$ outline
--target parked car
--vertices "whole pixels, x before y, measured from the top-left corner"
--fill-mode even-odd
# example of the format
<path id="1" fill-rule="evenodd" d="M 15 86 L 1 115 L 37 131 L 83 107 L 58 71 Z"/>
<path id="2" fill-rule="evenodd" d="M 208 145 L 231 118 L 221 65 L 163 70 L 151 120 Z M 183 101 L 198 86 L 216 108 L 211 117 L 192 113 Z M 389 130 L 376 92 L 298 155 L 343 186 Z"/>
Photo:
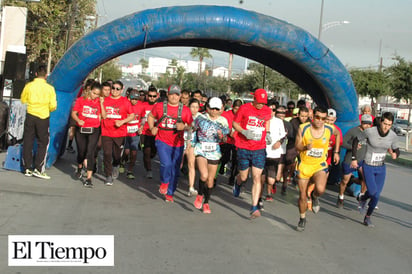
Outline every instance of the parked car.
<path id="1" fill-rule="evenodd" d="M 409 133 L 412 131 L 411 124 L 407 122 L 409 121 L 405 119 L 395 119 L 392 127 L 394 131 L 397 135 L 406 135 L 408 131 Z"/>

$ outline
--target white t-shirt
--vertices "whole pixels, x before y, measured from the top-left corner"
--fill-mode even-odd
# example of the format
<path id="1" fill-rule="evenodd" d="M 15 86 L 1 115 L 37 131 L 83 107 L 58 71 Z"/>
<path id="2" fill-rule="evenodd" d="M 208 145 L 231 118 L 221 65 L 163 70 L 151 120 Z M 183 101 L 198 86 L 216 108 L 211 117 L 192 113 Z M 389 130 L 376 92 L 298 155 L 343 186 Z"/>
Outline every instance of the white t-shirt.
<path id="1" fill-rule="evenodd" d="M 272 139 L 272 143 L 268 145 L 266 145 L 266 148 L 267 158 L 272 158 L 276 159 L 281 157 L 281 155 L 286 153 L 286 141 L 282 143 L 282 145 L 277 149 L 273 149 L 273 145 L 280 140 L 286 136 L 287 134 L 285 130 L 284 124 L 282 120 L 276 117 L 272 117 L 270 121 L 269 120 L 270 126 L 270 135 Z"/>

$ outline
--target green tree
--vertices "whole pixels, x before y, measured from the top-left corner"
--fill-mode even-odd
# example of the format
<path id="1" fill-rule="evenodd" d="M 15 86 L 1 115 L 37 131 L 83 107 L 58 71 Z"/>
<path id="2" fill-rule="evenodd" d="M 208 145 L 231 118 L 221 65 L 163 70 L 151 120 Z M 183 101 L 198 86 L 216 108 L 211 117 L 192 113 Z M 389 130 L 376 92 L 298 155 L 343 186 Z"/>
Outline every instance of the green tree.
<path id="1" fill-rule="evenodd" d="M 384 72 L 382 72 L 371 70 L 360 70 L 356 69 L 350 71 L 351 76 L 356 90 L 358 94 L 364 96 L 368 96 L 371 100 L 371 104 L 373 107 L 373 113 L 376 113 L 375 104 L 378 97 L 388 94 L 388 85 L 387 78 Z"/>
<path id="2" fill-rule="evenodd" d="M 172 59 L 169 64 L 169 67 L 172 68 L 172 72 L 173 70 L 172 74 L 175 74 L 178 66 L 178 63 L 176 59 Z"/>
<path id="3" fill-rule="evenodd" d="M 182 87 L 183 82 L 185 75 L 185 68 L 181 66 L 178 66 L 176 70 L 176 76 L 175 81 Z"/>
<path id="4" fill-rule="evenodd" d="M 297 99 L 297 98 L 300 93 L 304 93 L 304 91 L 293 82 L 276 71 L 270 68 L 257 63 L 250 63 L 249 68 L 253 73 L 245 75 L 242 78 L 231 81 L 231 89 L 239 94 L 247 94 L 259 88 L 264 88 L 272 91 L 277 93 L 282 92 L 286 93 L 291 98 Z"/>
<path id="5" fill-rule="evenodd" d="M 396 63 L 388 68 L 384 71 L 388 74 L 389 83 L 393 96 L 399 100 L 402 99 L 408 100 L 412 99 L 412 63 L 405 61 L 405 59 L 399 56 L 395 56 Z"/>
<path id="6" fill-rule="evenodd" d="M 43 63 L 47 63 L 49 50 L 51 53 L 51 63 L 54 64 L 63 56 L 68 47 L 84 35 L 89 29 L 90 25 L 87 20 L 88 16 L 96 15 L 95 5 L 97 4 L 95 0 L 70 0 L 65 1 L 43 0 L 40 2 L 27 2 L 12 0 L 4 0 L 4 5 L 15 6 L 20 6 L 27 7 L 28 11 L 26 34 L 26 50 L 28 57 L 28 61 L 35 61 Z"/>
<path id="7" fill-rule="evenodd" d="M 203 63 L 204 58 L 212 58 L 212 56 L 209 51 L 208 49 L 204 48 L 196 47 L 198 48 L 192 48 L 190 54 L 193 58 L 198 58 L 199 60 L 199 75 L 201 75 L 202 65 L 202 61 Z"/>
<path id="8" fill-rule="evenodd" d="M 145 73 L 147 68 L 148 68 L 149 64 L 148 65 L 148 60 L 144 58 L 142 58 L 139 60 L 139 64 L 141 64 L 143 73 Z"/>
<path id="9" fill-rule="evenodd" d="M 103 82 L 109 79 L 116 80 L 121 78 L 122 77 L 122 73 L 121 69 L 118 65 L 118 61 L 117 59 L 113 59 L 98 67 L 93 71 L 91 75 L 92 75 L 94 79 L 99 79 L 101 75 L 101 78 L 102 82 Z"/>

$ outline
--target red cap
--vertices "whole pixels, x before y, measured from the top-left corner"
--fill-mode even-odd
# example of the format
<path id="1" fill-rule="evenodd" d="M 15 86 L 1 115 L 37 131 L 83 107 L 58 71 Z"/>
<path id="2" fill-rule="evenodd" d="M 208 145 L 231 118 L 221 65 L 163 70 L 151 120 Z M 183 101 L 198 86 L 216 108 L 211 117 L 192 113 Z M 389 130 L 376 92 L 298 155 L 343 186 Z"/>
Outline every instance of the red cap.
<path id="1" fill-rule="evenodd" d="M 257 103 L 262 103 L 267 104 L 267 93 L 265 89 L 257 89 L 254 94 L 254 98 Z"/>

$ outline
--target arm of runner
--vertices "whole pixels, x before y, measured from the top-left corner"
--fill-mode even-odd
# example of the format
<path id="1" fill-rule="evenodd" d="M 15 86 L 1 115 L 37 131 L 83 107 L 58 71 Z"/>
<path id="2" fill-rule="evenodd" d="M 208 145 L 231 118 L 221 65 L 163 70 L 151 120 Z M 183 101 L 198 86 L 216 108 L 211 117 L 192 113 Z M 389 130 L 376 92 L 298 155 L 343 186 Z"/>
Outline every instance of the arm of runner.
<path id="1" fill-rule="evenodd" d="M 358 168 L 357 155 L 357 151 L 359 147 L 359 141 L 357 137 L 355 137 L 352 143 L 352 152 L 351 163 L 350 167 L 353 168 Z"/>
<path id="2" fill-rule="evenodd" d="M 101 114 L 102 119 L 106 119 L 107 117 L 106 108 L 105 110 L 104 103 L 104 97 L 100 97 L 99 101 L 100 99 Z"/>
<path id="3" fill-rule="evenodd" d="M 130 113 L 125 119 L 121 120 L 116 120 L 115 123 L 116 127 L 119 127 L 126 123 L 130 122 L 130 121 L 134 120 L 135 116 L 135 114 L 134 113 Z"/>
<path id="4" fill-rule="evenodd" d="M 310 150 L 312 145 L 310 144 L 306 145 L 303 145 L 302 134 L 302 130 L 300 127 L 296 136 L 295 146 L 296 148 L 299 152 L 302 152 L 306 150 Z"/>
<path id="5" fill-rule="evenodd" d="M 85 122 L 84 121 L 79 119 L 78 114 L 78 112 L 74 110 L 71 112 L 71 116 L 74 121 L 76 121 L 76 122 L 79 126 L 83 126 Z"/>
<path id="6" fill-rule="evenodd" d="M 334 157 L 334 163 L 337 164 L 339 163 L 340 159 L 340 152 L 341 136 L 339 130 L 338 131 L 336 127 L 334 127 L 333 133 L 335 136 L 335 141 L 336 139 L 334 150 L 333 149 Z"/>
<path id="7" fill-rule="evenodd" d="M 149 113 L 147 117 L 147 122 L 149 126 L 149 129 L 153 135 L 157 135 L 158 131 L 158 128 L 154 126 L 155 122 L 155 117 L 151 114 L 153 113 Z"/>

